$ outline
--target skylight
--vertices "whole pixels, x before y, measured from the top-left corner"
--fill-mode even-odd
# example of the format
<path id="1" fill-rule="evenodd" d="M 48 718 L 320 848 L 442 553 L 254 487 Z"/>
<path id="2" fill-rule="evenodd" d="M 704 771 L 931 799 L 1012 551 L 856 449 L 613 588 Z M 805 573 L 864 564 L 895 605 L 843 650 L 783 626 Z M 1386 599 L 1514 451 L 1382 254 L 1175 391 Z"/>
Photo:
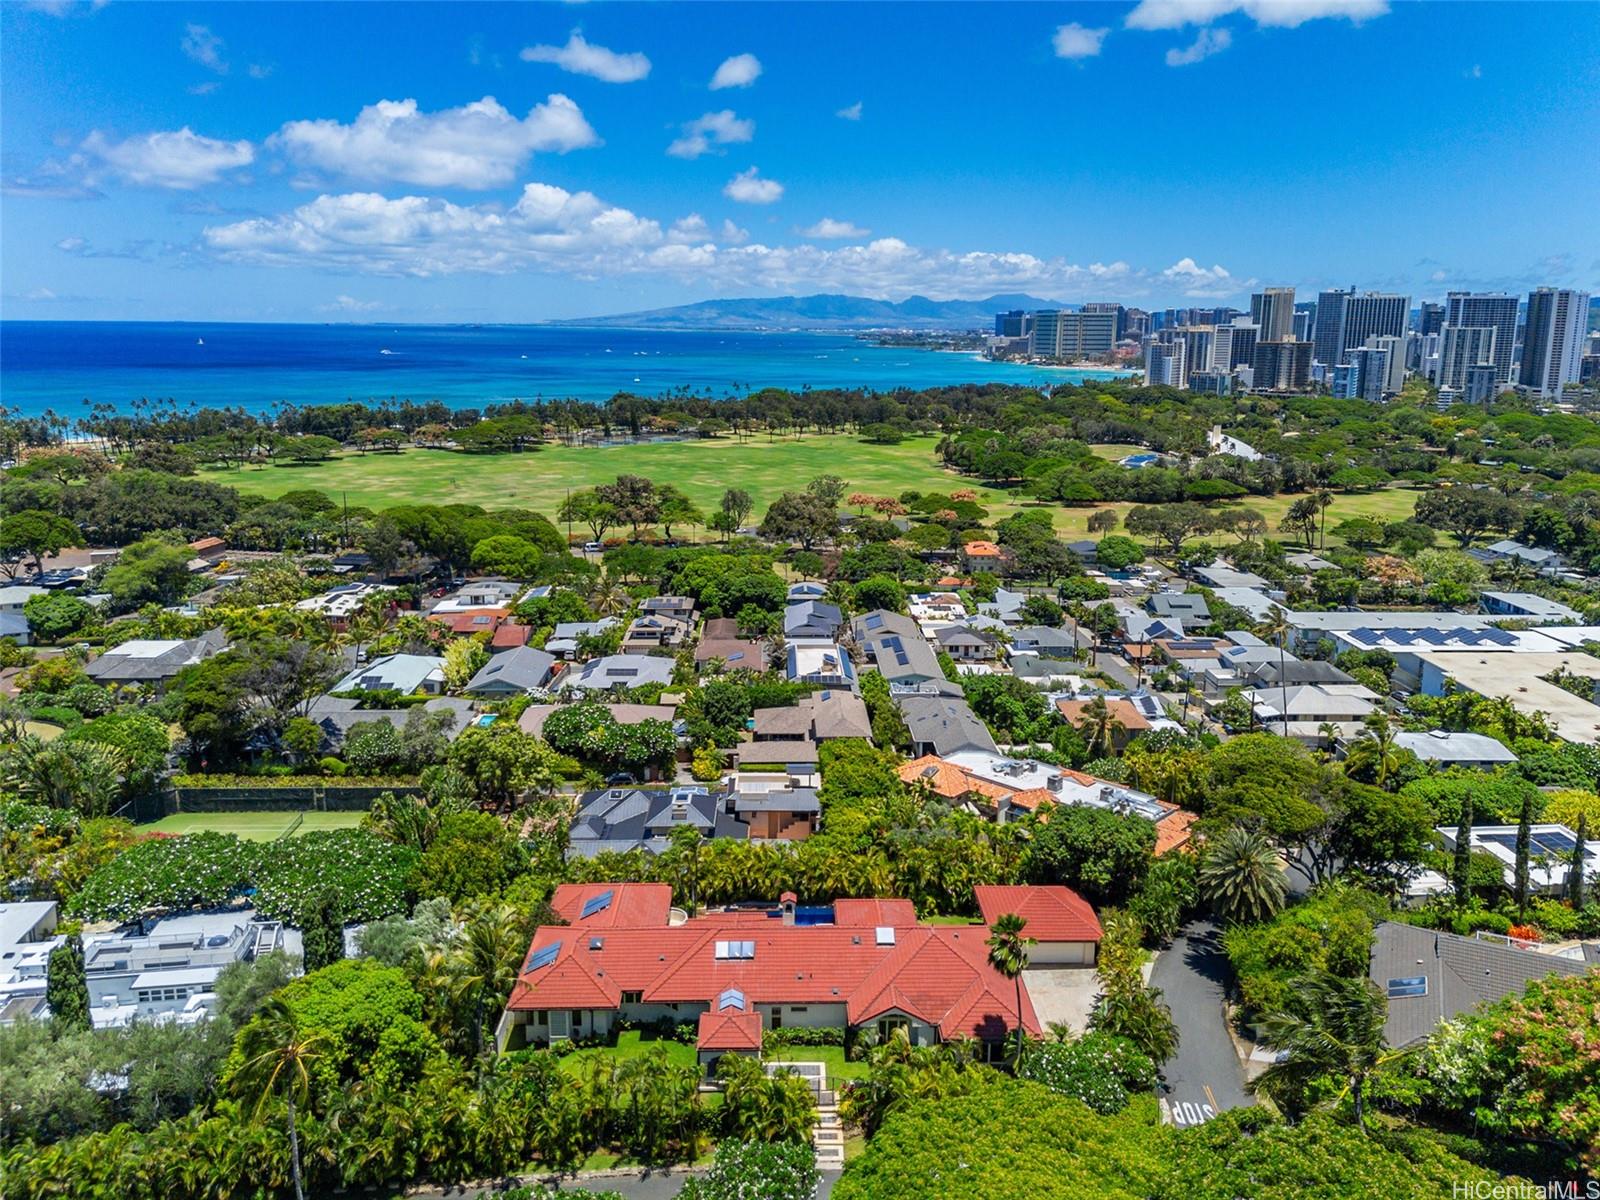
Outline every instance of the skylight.
<path id="1" fill-rule="evenodd" d="M 1421 997 L 1427 995 L 1427 976 L 1417 976 L 1389 979 L 1387 986 L 1387 994 L 1390 999 L 1412 997 Z"/>
<path id="2" fill-rule="evenodd" d="M 875 931 L 875 938 L 877 946 L 894 946 L 896 942 L 896 930 L 891 926 L 876 926 Z"/>
<path id="3" fill-rule="evenodd" d="M 715 943 L 714 951 L 716 960 L 752 960 L 754 956 L 755 942 L 746 940 L 740 941 L 719 941 Z"/>

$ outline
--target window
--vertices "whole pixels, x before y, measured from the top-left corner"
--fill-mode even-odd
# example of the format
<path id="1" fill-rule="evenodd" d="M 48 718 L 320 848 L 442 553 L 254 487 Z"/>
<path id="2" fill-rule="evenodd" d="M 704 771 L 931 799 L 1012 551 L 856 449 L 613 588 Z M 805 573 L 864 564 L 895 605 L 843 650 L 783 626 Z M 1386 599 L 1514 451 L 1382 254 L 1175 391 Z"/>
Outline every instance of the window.
<path id="1" fill-rule="evenodd" d="M 807 1006 L 790 1006 L 789 1011 L 791 1015 L 796 1014 L 806 1013 L 808 1010 Z"/>
<path id="2" fill-rule="evenodd" d="M 638 1004 L 642 1002 L 642 992 L 638 991 L 625 991 L 621 993 L 620 1003 L 625 1005 L 632 1004 Z"/>

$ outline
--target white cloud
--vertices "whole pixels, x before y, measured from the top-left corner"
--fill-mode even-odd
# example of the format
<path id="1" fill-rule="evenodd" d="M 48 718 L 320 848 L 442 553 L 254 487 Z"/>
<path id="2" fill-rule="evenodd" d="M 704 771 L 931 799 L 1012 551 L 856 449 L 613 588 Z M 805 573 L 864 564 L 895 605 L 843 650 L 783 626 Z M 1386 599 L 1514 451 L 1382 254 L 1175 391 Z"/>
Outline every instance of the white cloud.
<path id="1" fill-rule="evenodd" d="M 385 302 L 374 300 L 362 300 L 346 294 L 340 294 L 331 302 L 321 306 L 321 311 L 328 312 L 359 313 L 374 312 L 386 307 Z"/>
<path id="2" fill-rule="evenodd" d="M 519 120 L 490 96 L 458 108 L 423 114 L 414 99 L 380 102 L 363 108 L 351 125 L 327 119 L 289 122 L 268 143 L 303 168 L 354 178 L 396 181 L 434 187 L 485 188 L 510 184 L 530 155 L 537 151 L 565 151 L 595 145 L 600 141 L 575 102 L 557 92 Z"/>
<path id="3" fill-rule="evenodd" d="M 220 81 L 212 79 L 189 86 L 186 90 L 190 95 L 209 95 L 220 87 Z"/>
<path id="4" fill-rule="evenodd" d="M 750 87 L 762 73 L 763 67 L 759 60 L 753 54 L 745 53 L 730 57 L 722 62 L 717 69 L 709 85 L 711 90 Z"/>
<path id="5" fill-rule="evenodd" d="M 166 131 L 134 136 L 120 142 L 112 142 L 96 129 L 82 144 L 82 150 L 92 163 L 97 163 L 129 182 L 139 185 L 185 190 L 218 182 L 226 172 L 247 166 L 254 161 L 255 149 L 249 141 L 225 141 L 198 135 L 186 126 L 177 131 Z"/>
<path id="6" fill-rule="evenodd" d="M 227 74 L 230 67 L 222 56 L 224 41 L 205 25 L 188 23 L 180 44 L 183 52 L 188 58 L 218 74 Z"/>
<path id="7" fill-rule="evenodd" d="M 783 185 L 777 181 L 759 177 L 759 168 L 754 166 L 738 174 L 725 185 L 723 194 L 738 203 L 769 204 L 780 199 L 784 191 Z"/>
<path id="8" fill-rule="evenodd" d="M 1148 30 L 1173 30 L 1189 25 L 1204 26 L 1233 13 L 1243 13 L 1260 26 L 1294 28 L 1308 21 L 1326 18 L 1344 18 L 1357 23 L 1387 14 L 1389 7 L 1387 0 L 1142 0 L 1129 14 L 1125 23 L 1129 28 Z"/>
<path id="9" fill-rule="evenodd" d="M 274 71 L 274 64 L 253 63 L 248 65 L 247 72 L 251 79 L 260 80 L 268 78 Z"/>
<path id="10" fill-rule="evenodd" d="M 1185 296 L 1197 298 L 1222 298 L 1238 294 L 1254 284 L 1254 279 L 1238 280 L 1225 268 L 1220 265 L 1214 265 L 1210 268 L 1203 268 L 1191 257 L 1185 257 L 1161 272 L 1162 279 L 1181 287 Z"/>
<path id="11" fill-rule="evenodd" d="M 722 110 L 718 112 L 709 112 L 694 120 L 683 124 L 680 136 L 669 145 L 666 153 L 676 157 L 695 159 L 719 146 L 749 142 L 753 139 L 755 127 L 754 120 L 738 118 L 732 110 Z"/>
<path id="12" fill-rule="evenodd" d="M 1106 28 L 1092 29 L 1075 22 L 1058 26 L 1053 38 L 1054 51 L 1057 57 L 1068 59 L 1080 59 L 1099 55 L 1105 38 L 1110 30 Z"/>
<path id="13" fill-rule="evenodd" d="M 1193 64 L 1227 49 L 1231 45 L 1232 35 L 1227 28 L 1202 28 L 1197 31 L 1196 39 L 1190 46 L 1183 48 L 1168 48 L 1165 57 L 1166 66 L 1173 67 Z"/>
<path id="14" fill-rule="evenodd" d="M 650 73 L 651 63 L 643 53 L 619 53 L 586 41 L 579 30 L 573 30 L 565 46 L 539 45 L 525 47 L 520 54 L 523 61 L 554 64 L 571 73 L 589 76 L 609 83 L 628 83 L 644 79 Z"/>
<path id="15" fill-rule="evenodd" d="M 262 266 L 304 268 L 379 276 L 420 276 L 532 272 L 585 279 L 654 277 L 716 290 L 839 291 L 872 296 L 950 296 L 1024 290 L 1047 294 L 1171 295 L 1175 285 L 1192 295 L 1235 295 L 1251 286 L 1219 267 L 1206 270 L 1187 259 L 1165 272 L 1146 272 L 1121 261 L 1080 265 L 1021 252 L 958 251 L 917 247 L 894 237 L 830 248 L 808 243 L 777 245 L 749 241 L 746 232 L 727 222 L 718 230 L 694 213 L 665 228 L 657 221 L 606 203 L 593 194 L 533 183 L 510 208 L 491 202 L 461 205 L 428 196 L 387 197 L 370 193 L 324 195 L 281 215 L 210 226 L 201 241 L 219 259 Z"/>
<path id="16" fill-rule="evenodd" d="M 868 237 L 871 231 L 856 225 L 852 222 L 825 217 L 809 227 L 799 230 L 802 236 L 814 239 L 858 239 Z"/>
<path id="17" fill-rule="evenodd" d="M 839 110 L 834 114 L 840 118 L 851 121 L 858 121 L 862 119 L 863 102 L 858 101 L 853 104 Z"/>
<path id="18" fill-rule="evenodd" d="M 31 290 L 23 295 L 23 299 L 40 302 L 54 301 L 58 298 L 56 293 L 48 288 L 40 287 Z"/>

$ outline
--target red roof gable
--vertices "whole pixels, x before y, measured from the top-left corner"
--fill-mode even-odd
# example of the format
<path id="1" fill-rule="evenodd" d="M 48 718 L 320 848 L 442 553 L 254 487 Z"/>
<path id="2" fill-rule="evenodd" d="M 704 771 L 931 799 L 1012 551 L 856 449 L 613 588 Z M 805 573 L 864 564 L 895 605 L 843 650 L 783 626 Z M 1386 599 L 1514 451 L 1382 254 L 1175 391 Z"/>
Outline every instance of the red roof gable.
<path id="1" fill-rule="evenodd" d="M 1083 898 L 1064 886 L 990 886 L 975 886 L 974 891 L 985 924 L 992 925 L 1002 914 L 1015 914 L 1026 919 L 1025 935 L 1041 942 L 1100 942 L 1102 935 L 1102 928 L 1092 908 Z"/>
<path id="2" fill-rule="evenodd" d="M 884 926 L 913 926 L 917 923 L 914 906 L 910 900 L 895 898 L 852 899 L 836 900 L 833 905 L 835 925 L 858 928 Z"/>
<path id="3" fill-rule="evenodd" d="M 551 897 L 551 908 L 569 923 L 587 929 L 610 927 L 661 927 L 667 925 L 671 904 L 671 887 L 667 884 L 635 883 L 559 884 Z M 596 908 L 587 918 L 581 915 L 589 900 L 597 900 L 608 892 L 612 894 L 612 902 Z"/>
<path id="4" fill-rule="evenodd" d="M 699 1015 L 697 1048 L 704 1051 L 719 1050 L 726 1051 L 749 1050 L 759 1051 L 762 1047 L 762 1021 L 759 1013 L 731 1008 L 721 1011 L 708 1011 Z"/>
<path id="5" fill-rule="evenodd" d="M 489 643 L 495 649 L 517 648 L 526 644 L 533 631 L 530 626 L 508 623 L 499 625 Z"/>
<path id="6" fill-rule="evenodd" d="M 502 608 L 494 608 L 439 614 L 430 614 L 428 620 L 444 626 L 455 634 L 462 635 L 493 631 L 509 616 L 509 610 Z"/>

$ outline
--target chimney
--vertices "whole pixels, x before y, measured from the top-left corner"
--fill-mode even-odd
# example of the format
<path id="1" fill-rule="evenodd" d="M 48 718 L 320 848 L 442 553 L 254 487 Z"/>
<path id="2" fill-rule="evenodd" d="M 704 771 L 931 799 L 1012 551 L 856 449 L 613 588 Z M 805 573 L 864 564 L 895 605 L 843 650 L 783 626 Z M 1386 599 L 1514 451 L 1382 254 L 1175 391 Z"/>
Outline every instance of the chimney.
<path id="1" fill-rule="evenodd" d="M 786 891 L 780 897 L 779 901 L 782 917 L 782 924 L 786 926 L 794 926 L 796 919 L 795 913 L 797 900 L 795 893 Z"/>

